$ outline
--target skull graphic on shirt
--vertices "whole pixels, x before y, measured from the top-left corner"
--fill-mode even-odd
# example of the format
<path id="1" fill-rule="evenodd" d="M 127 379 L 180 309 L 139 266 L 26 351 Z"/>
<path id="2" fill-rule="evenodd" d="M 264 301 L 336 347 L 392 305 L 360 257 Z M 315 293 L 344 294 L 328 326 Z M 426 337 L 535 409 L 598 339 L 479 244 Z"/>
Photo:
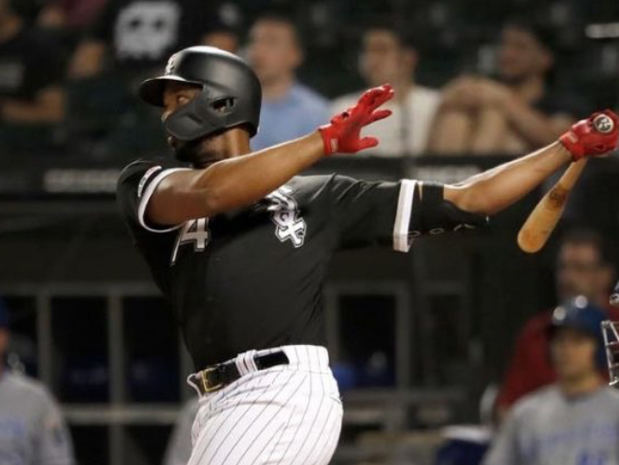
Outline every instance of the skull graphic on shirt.
<path id="1" fill-rule="evenodd" d="M 178 41 L 179 23 L 181 16 L 181 9 L 177 3 L 170 1 L 145 1 L 134 1 L 121 10 L 117 17 L 115 28 L 115 44 L 116 54 L 119 59 L 150 60 L 159 60 Z"/>

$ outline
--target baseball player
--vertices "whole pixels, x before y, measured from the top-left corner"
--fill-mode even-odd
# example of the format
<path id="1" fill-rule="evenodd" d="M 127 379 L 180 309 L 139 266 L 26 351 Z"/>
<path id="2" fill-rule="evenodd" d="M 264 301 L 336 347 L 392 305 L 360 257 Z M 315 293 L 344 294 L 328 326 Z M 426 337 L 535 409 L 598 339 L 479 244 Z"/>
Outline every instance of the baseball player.
<path id="1" fill-rule="evenodd" d="M 619 463 L 619 392 L 607 386 L 601 372 L 607 367 L 600 325 L 607 313 L 580 296 L 555 309 L 550 328 L 550 354 L 553 366 L 557 374 L 557 383 L 527 396 L 518 402 L 510 413 L 484 462 L 485 465 L 535 465 L 550 464 L 573 465 L 615 465 Z"/>
<path id="2" fill-rule="evenodd" d="M 255 153 L 250 151 L 250 139 L 258 130 L 261 90 L 255 74 L 238 56 L 209 47 L 190 47 L 171 56 L 164 75 L 144 82 L 139 90 L 143 100 L 163 108 L 162 122 L 179 163 L 166 160 L 139 160 L 124 168 L 116 187 L 119 207 L 138 248 L 151 269 L 155 281 L 172 305 L 197 371 L 187 379 L 200 395 L 200 406 L 192 429 L 193 443 L 190 465 L 253 464 L 320 465 L 329 463 L 339 438 L 342 410 L 338 389 L 329 367 L 325 341 L 321 291 L 330 259 L 336 250 L 378 244 L 406 253 L 414 237 L 484 226 L 488 216 L 513 204 L 566 162 L 607 152 L 617 147 L 617 116 L 606 110 L 578 123 L 557 142 L 529 155 L 454 185 L 404 180 L 397 182 L 368 182 L 338 175 L 297 176 L 300 172 L 332 153 L 353 153 L 378 145 L 377 138 L 359 136 L 361 128 L 390 115 L 379 107 L 394 95 L 389 84 L 366 91 L 355 105 L 309 135 Z"/>

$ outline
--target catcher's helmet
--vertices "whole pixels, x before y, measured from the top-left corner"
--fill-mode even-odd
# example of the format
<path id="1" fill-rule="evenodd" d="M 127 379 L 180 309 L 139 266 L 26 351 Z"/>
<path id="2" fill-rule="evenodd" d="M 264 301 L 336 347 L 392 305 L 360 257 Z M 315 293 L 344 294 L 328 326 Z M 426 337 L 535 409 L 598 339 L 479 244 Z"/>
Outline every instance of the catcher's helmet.
<path id="1" fill-rule="evenodd" d="M 596 362 L 599 368 L 603 370 L 607 367 L 607 362 L 605 348 L 605 344 L 601 328 L 602 322 L 607 319 L 607 315 L 605 311 L 592 303 L 584 296 L 578 296 L 556 307 L 553 312 L 551 324 L 549 329 L 551 338 L 557 329 L 565 327 L 575 329 L 587 334 L 595 339 L 597 345 L 596 358 Z"/>
<path id="2" fill-rule="evenodd" d="M 180 141 L 192 141 L 219 131 L 242 125 L 246 127 L 252 136 L 257 133 L 261 103 L 261 86 L 255 73 L 240 57 L 214 47 L 204 46 L 193 46 L 182 50 L 172 55 L 168 61 L 164 75 L 144 81 L 139 87 L 139 95 L 145 102 L 158 106 L 163 106 L 163 94 L 166 82 L 173 81 L 201 85 L 203 90 L 191 101 L 170 115 L 164 123 L 167 132 Z"/>

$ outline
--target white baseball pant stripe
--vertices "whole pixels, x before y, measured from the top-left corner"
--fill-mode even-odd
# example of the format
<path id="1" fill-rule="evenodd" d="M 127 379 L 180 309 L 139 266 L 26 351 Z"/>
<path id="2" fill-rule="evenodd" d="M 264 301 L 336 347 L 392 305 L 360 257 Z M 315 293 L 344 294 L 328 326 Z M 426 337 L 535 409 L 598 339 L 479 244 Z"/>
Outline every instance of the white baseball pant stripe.
<path id="1" fill-rule="evenodd" d="M 338 388 L 329 366 L 327 350 L 323 347 L 307 345 L 292 345 L 258 351 L 252 350 L 238 355 L 234 360 L 242 376 L 234 382 L 220 390 L 200 396 L 198 412 L 192 428 L 192 455 L 187 465 L 328 465 L 333 455 L 340 435 L 342 416 L 342 406 Z M 289 365 L 281 365 L 258 371 L 253 361 L 254 356 L 272 352 L 283 349 L 290 361 Z"/>

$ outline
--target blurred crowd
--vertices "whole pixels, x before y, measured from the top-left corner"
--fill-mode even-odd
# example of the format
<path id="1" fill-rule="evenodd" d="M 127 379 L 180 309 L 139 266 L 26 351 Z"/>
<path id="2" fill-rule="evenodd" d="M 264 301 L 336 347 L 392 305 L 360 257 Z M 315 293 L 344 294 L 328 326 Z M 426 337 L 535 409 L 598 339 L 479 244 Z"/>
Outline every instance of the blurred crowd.
<path id="1" fill-rule="evenodd" d="M 243 55 L 254 67 L 264 87 L 260 132 L 252 141 L 255 150 L 308 133 L 354 102 L 363 88 L 390 82 L 396 89 L 396 99 L 388 105 L 395 115 L 369 128 L 382 142 L 373 154 L 384 156 L 483 154 L 519 154 L 551 142 L 574 121 L 599 104 L 601 98 L 569 87 L 561 77 L 569 56 L 583 52 L 575 44 L 566 55 L 564 31 L 569 27 L 580 30 L 573 42 L 586 49 L 583 24 L 574 27 L 567 18 L 557 24 L 557 12 L 519 16 L 504 13 L 469 37 L 466 28 L 451 27 L 447 17 L 454 14 L 447 2 L 421 3 L 410 24 L 369 0 L 363 17 L 364 6 L 346 8 L 347 2 L 276 2 L 276 7 L 266 8 L 268 2 L 179 0 L 0 0 L 0 147 L 14 153 L 30 151 L 100 158 L 122 154 L 138 155 L 165 149 L 158 115 L 135 100 L 135 88 L 143 78 L 161 73 L 168 55 L 190 44 L 208 44 Z M 616 95 L 612 91 L 602 99 L 606 107 L 615 105 Z M 426 79 L 417 78 L 425 63 Z M 591 89 L 603 81 L 600 74 Z M 594 65 L 586 78 L 597 73 Z M 465 63 L 473 55 L 473 65 Z"/>

